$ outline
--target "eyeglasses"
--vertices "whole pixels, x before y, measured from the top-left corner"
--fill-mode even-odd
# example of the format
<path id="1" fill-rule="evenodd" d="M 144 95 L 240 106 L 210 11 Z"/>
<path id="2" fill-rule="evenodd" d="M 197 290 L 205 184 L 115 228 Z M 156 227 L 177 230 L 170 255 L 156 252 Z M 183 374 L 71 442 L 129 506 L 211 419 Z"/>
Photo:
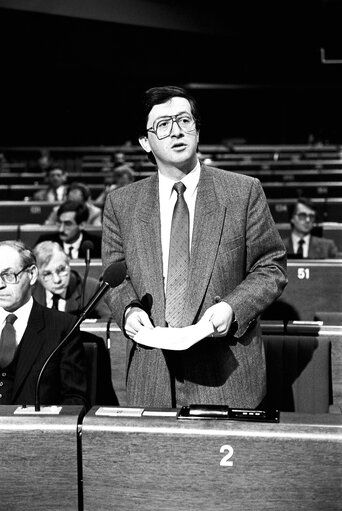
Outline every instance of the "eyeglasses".
<path id="1" fill-rule="evenodd" d="M 188 133 L 194 130 L 196 122 L 191 115 L 182 113 L 174 116 L 167 116 L 157 120 L 153 123 L 152 127 L 148 128 L 146 132 L 151 132 L 155 134 L 159 140 L 166 138 L 171 134 L 174 122 L 176 122 L 179 128 L 184 132 Z"/>
<path id="2" fill-rule="evenodd" d="M 69 266 L 61 266 L 57 268 L 53 271 L 45 271 L 41 273 L 41 277 L 42 277 L 44 281 L 48 281 L 52 279 L 54 274 L 58 276 L 59 277 L 64 277 L 68 275 L 69 273 Z"/>
<path id="3" fill-rule="evenodd" d="M 18 276 L 23 272 L 28 269 L 30 265 L 28 266 L 26 266 L 16 273 L 15 272 L 11 270 L 5 271 L 0 273 L 0 277 L 2 281 L 6 284 L 17 284 L 19 281 Z"/>
<path id="4" fill-rule="evenodd" d="M 300 219 L 298 220 L 305 221 L 307 219 L 312 222 L 315 220 L 316 217 L 317 216 L 313 213 L 306 214 L 308 213 L 300 212 L 302 213 L 297 213 L 296 216 Z"/>

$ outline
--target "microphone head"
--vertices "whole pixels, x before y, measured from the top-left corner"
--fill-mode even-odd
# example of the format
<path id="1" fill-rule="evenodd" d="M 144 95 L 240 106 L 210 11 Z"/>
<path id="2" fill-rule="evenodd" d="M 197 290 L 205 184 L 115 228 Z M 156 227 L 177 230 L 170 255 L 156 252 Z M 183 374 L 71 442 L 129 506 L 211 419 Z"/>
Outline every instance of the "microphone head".
<path id="1" fill-rule="evenodd" d="M 84 252 L 88 251 L 86 250 L 92 251 L 94 248 L 94 244 L 93 242 L 89 240 L 84 240 L 81 246 L 81 247 Z"/>
<path id="2" fill-rule="evenodd" d="M 127 271 L 126 264 L 123 262 L 115 262 L 110 265 L 105 271 L 103 277 L 103 282 L 106 282 L 110 287 L 114 288 L 121 284 L 123 281 L 126 275 L 126 269 Z"/>

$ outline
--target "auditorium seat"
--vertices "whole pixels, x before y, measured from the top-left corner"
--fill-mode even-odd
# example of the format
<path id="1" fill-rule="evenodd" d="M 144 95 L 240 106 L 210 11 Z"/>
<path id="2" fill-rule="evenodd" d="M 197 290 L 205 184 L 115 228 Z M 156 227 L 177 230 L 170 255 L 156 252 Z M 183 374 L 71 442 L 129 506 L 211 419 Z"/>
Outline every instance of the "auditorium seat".
<path id="1" fill-rule="evenodd" d="M 97 405 L 110 406 L 118 406 L 119 403 L 112 383 L 110 356 L 102 338 L 90 332 L 82 331 L 82 340 L 85 351 L 87 370 L 88 397 L 91 406 Z"/>
<path id="2" fill-rule="evenodd" d="M 98 343 L 95 341 L 86 340 L 88 341 L 83 342 L 86 360 L 88 397 L 90 406 L 94 406 L 96 404 L 97 388 L 97 383 L 98 351 Z"/>
<path id="3" fill-rule="evenodd" d="M 329 407 L 332 403 L 331 351 L 331 341 L 313 336 L 269 335 L 263 335 L 266 358 L 267 378 L 267 402 L 268 406 L 277 408 L 281 411 L 286 411 L 304 413 L 329 413 Z"/>

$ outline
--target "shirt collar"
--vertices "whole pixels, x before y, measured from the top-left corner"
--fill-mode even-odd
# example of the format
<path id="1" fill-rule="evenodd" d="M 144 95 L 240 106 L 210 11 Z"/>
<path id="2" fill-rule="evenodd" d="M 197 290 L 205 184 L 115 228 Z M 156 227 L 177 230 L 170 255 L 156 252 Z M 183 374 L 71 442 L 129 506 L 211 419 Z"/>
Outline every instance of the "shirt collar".
<path id="1" fill-rule="evenodd" d="M 293 232 L 292 233 L 292 241 L 295 246 L 297 245 L 300 239 L 303 239 L 305 243 L 309 243 L 310 238 L 310 234 L 308 234 L 302 237 L 297 234 Z"/>
<path id="2" fill-rule="evenodd" d="M 189 196 L 193 196 L 197 188 L 200 176 L 201 169 L 199 160 L 198 160 L 194 169 L 189 172 L 185 177 L 181 179 L 181 183 L 182 181 L 186 187 L 186 191 L 185 193 Z M 163 175 L 158 171 L 159 179 L 159 189 L 163 195 L 170 199 L 175 181 Z"/>
<path id="3" fill-rule="evenodd" d="M 27 322 L 31 312 L 33 304 L 33 299 L 31 296 L 30 299 L 23 305 L 15 311 L 12 313 L 16 315 L 18 320 Z M 2 324 L 5 320 L 5 318 L 11 313 L 0 307 L 0 324 Z"/>
<path id="4" fill-rule="evenodd" d="M 46 295 L 46 302 L 47 304 L 51 303 L 54 295 L 53 293 L 46 289 L 45 291 Z M 64 299 L 63 295 L 59 295 L 59 299 L 65 301 L 65 297 Z"/>
<path id="5" fill-rule="evenodd" d="M 80 246 L 82 241 L 83 235 L 81 232 L 80 235 L 73 243 L 69 243 L 63 242 L 64 248 L 69 249 L 67 248 L 72 247 L 78 249 L 79 249 Z"/>

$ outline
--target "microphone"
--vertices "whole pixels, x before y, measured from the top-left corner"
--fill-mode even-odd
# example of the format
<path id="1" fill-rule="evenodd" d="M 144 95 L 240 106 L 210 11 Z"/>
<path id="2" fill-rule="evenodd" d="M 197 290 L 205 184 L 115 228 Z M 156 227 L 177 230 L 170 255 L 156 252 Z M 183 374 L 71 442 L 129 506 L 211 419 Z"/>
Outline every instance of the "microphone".
<path id="1" fill-rule="evenodd" d="M 83 310 L 84 306 L 85 293 L 86 283 L 88 276 L 90 264 L 91 256 L 90 257 L 91 252 L 94 248 L 94 244 L 93 242 L 89 240 L 85 240 L 82 244 L 81 246 L 81 250 L 85 253 L 85 264 L 86 264 L 83 282 L 82 281 L 81 294 L 81 310 Z"/>
<path id="2" fill-rule="evenodd" d="M 48 364 L 55 354 L 57 352 L 64 346 L 71 336 L 81 323 L 96 305 L 109 288 L 114 288 L 120 285 L 123 281 L 126 275 L 126 264 L 123 262 L 117 262 L 111 264 L 105 271 L 103 277 L 103 281 L 100 287 L 88 303 L 83 311 L 70 330 L 48 357 L 41 369 L 37 379 L 35 391 L 35 411 L 40 412 L 40 402 L 39 395 L 41 378 Z"/>

